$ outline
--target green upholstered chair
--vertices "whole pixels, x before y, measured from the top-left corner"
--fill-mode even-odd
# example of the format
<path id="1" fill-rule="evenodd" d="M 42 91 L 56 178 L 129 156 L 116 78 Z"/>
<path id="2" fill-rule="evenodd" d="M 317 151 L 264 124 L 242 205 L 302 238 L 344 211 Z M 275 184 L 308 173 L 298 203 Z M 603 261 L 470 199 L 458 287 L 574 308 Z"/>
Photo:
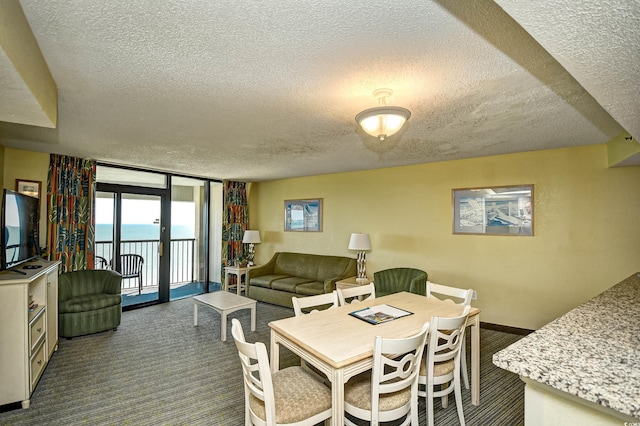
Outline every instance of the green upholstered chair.
<path id="1" fill-rule="evenodd" d="M 379 297 L 390 294 L 405 291 L 417 294 L 426 295 L 426 284 L 428 276 L 427 272 L 418 269 L 410 268 L 391 268 L 373 273 L 376 293 L 376 297 Z"/>
<path id="2" fill-rule="evenodd" d="M 120 273 L 110 270 L 83 270 L 72 272 L 64 273 L 59 276 L 59 336 L 68 338 L 100 332 L 112 329 L 116 330 L 121 321 L 121 287 L 122 277 Z"/>

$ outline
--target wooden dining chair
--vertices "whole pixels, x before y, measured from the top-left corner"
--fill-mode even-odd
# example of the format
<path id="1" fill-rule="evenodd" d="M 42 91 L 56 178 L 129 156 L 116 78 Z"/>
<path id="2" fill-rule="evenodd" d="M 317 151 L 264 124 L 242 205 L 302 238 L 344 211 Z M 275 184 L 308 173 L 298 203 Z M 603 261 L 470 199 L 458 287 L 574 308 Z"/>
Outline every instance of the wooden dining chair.
<path id="1" fill-rule="evenodd" d="M 242 327 L 238 319 L 233 318 L 232 323 L 232 334 L 241 360 L 245 394 L 245 425 L 272 426 L 286 425 L 293 426 L 312 426 L 331 418 L 331 391 L 310 373 L 298 366 L 289 367 L 271 374 L 266 346 L 262 342 L 250 343 L 246 342 Z"/>
<path id="2" fill-rule="evenodd" d="M 334 291 L 330 293 L 326 293 L 304 297 L 292 297 L 292 303 L 295 316 L 298 316 L 306 314 L 312 314 L 321 310 L 335 308 L 339 306 L 337 292 Z M 306 369 L 323 378 L 323 381 L 326 376 L 313 366 L 307 365 L 305 361 L 301 358 L 301 366 Z"/>
<path id="3" fill-rule="evenodd" d="M 371 283 L 365 285 L 336 290 L 338 297 L 340 306 L 342 306 L 351 303 L 357 303 L 362 300 L 375 299 L 375 285 L 372 281 Z"/>
<path id="4" fill-rule="evenodd" d="M 312 313 L 317 312 L 322 309 L 327 309 L 334 308 L 339 306 L 337 292 L 333 291 L 334 292 L 302 297 L 292 297 L 292 303 L 295 316 L 299 316 L 306 313 Z"/>
<path id="5" fill-rule="evenodd" d="M 429 297 L 433 296 L 443 300 L 447 300 L 465 306 L 469 306 L 471 302 L 473 294 L 473 289 L 464 289 L 438 284 L 428 281 L 427 280 L 426 292 L 426 296 Z M 461 362 L 461 366 L 464 384 L 466 389 L 470 389 L 466 358 L 466 342 L 462 344 Z M 451 298 L 455 298 L 457 300 L 452 300 Z"/>
<path id="6" fill-rule="evenodd" d="M 464 426 L 465 424 L 461 393 L 460 378 L 460 368 L 461 348 L 464 343 L 464 337 L 467 319 L 470 308 L 467 304 L 463 309 L 461 316 L 449 318 L 433 316 L 430 321 L 429 334 L 424 360 L 421 364 L 418 382 L 420 387 L 418 391 L 419 396 L 426 398 L 426 413 L 428 425 L 433 426 L 434 399 L 440 397 L 444 408 L 448 407 L 448 396 L 452 391 L 455 396 L 456 404 L 460 425 Z M 438 391 L 434 388 L 439 385 Z"/>
<path id="7" fill-rule="evenodd" d="M 361 374 L 349 380 L 344 387 L 344 400 L 345 412 L 355 417 L 369 422 L 373 425 L 377 425 L 381 422 L 395 421 L 404 418 L 400 426 L 409 425 L 418 425 L 418 376 L 429 327 L 429 323 L 425 323 L 421 331 L 417 334 L 411 337 L 400 339 L 388 339 L 377 335 L 374 342 L 373 363 L 372 370 Z M 356 426 L 351 420 L 345 417 L 345 425 Z"/>

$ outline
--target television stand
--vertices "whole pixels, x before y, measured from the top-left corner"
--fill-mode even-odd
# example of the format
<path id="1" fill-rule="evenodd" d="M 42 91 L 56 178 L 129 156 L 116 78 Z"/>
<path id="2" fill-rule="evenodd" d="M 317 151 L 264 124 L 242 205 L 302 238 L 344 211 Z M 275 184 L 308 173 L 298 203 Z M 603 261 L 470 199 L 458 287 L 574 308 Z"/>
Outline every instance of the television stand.
<path id="1" fill-rule="evenodd" d="M 3 270 L 3 272 L 16 273 L 24 275 L 28 275 L 27 274 L 26 272 L 14 269 L 5 269 L 7 270 Z"/>

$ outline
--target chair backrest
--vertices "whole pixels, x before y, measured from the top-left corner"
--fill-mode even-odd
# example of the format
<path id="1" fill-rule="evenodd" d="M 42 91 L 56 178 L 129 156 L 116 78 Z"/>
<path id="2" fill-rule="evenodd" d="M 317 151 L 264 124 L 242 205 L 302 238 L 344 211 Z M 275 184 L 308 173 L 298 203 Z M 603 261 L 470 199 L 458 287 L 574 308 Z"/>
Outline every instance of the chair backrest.
<path id="1" fill-rule="evenodd" d="M 426 292 L 426 296 L 429 297 L 431 296 L 438 297 L 438 295 L 457 298 L 458 300 L 453 302 L 466 306 L 470 305 L 473 294 L 473 289 L 464 289 L 438 284 L 434 283 L 430 281 L 427 281 Z M 454 301 L 451 299 L 444 299 L 449 300 Z"/>
<path id="2" fill-rule="evenodd" d="M 378 424 L 380 395 L 394 393 L 410 388 L 412 395 L 409 404 L 418 399 L 418 376 L 423 353 L 425 346 L 429 328 L 429 323 L 425 323 L 419 333 L 411 337 L 400 339 L 387 339 L 377 335 L 374 342 L 372 375 L 371 424 Z"/>
<path id="3" fill-rule="evenodd" d="M 104 257 L 100 256 L 95 256 L 94 265 L 94 269 L 110 269 L 109 264 L 109 262 Z"/>
<path id="4" fill-rule="evenodd" d="M 435 364 L 444 362 L 454 360 L 457 368 L 459 371 L 459 356 L 461 347 L 464 342 L 464 334 L 466 327 L 467 318 L 471 307 L 467 304 L 463 309 L 462 315 L 455 317 L 441 317 L 435 316 L 431 317 L 427 348 L 426 365 L 428 377 L 433 377 Z"/>
<path id="5" fill-rule="evenodd" d="M 142 271 L 142 267 L 145 259 L 141 256 L 136 254 L 121 254 L 120 257 L 120 264 L 121 272 L 123 278 L 128 278 L 137 277 L 141 275 Z"/>
<path id="6" fill-rule="evenodd" d="M 245 424 L 256 424 L 264 422 L 253 412 L 252 403 L 257 403 L 256 399 L 263 402 L 265 412 L 267 425 L 276 425 L 275 399 L 272 378 L 269 365 L 269 360 L 266 347 L 262 342 L 257 342 L 253 344 L 246 342 L 243 330 L 240 322 L 235 317 L 232 321 L 232 327 L 231 331 L 238 351 L 242 366 L 245 394 L 245 406 L 249 413 L 250 418 Z"/>
<path id="7" fill-rule="evenodd" d="M 351 303 L 356 303 L 360 301 L 359 297 L 364 297 L 364 299 L 362 300 L 375 299 L 375 284 L 372 282 L 366 285 L 358 286 L 342 289 L 336 289 L 340 306 L 342 306 Z"/>
<path id="8" fill-rule="evenodd" d="M 424 295 L 426 283 L 428 278 L 427 272 L 414 268 L 400 267 L 387 269 L 375 272 L 373 279 L 375 283 L 378 297 L 385 295 L 403 291 Z"/>
<path id="9" fill-rule="evenodd" d="M 122 278 L 120 273 L 110 270 L 81 270 L 77 271 L 61 273 L 58 278 L 58 301 L 63 302 L 75 297 L 98 294 L 110 294 L 119 295 L 121 291 Z"/>
<path id="10" fill-rule="evenodd" d="M 333 291 L 334 292 L 304 297 L 292 297 L 292 303 L 295 316 L 299 316 L 305 313 L 303 309 L 323 307 L 328 305 L 327 309 L 335 308 L 339 306 L 337 292 Z M 320 309 L 311 309 L 308 313 L 318 312 Z"/>

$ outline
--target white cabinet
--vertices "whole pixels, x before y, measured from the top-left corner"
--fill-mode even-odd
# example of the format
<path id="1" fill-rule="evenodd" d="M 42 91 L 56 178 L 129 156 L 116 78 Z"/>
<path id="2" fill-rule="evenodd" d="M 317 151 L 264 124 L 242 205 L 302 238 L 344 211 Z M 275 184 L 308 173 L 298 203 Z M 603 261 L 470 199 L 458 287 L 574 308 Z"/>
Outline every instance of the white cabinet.
<path id="1" fill-rule="evenodd" d="M 60 262 L 51 262 L 39 260 L 30 262 L 26 265 L 39 267 L 35 269 L 24 269 L 21 265 L 9 271 L 0 271 L 0 405 L 17 402 L 21 402 L 24 409 L 29 407 L 30 397 L 52 354 L 58 347 L 58 267 Z M 28 309 L 31 301 L 36 305 L 33 309 Z"/>

